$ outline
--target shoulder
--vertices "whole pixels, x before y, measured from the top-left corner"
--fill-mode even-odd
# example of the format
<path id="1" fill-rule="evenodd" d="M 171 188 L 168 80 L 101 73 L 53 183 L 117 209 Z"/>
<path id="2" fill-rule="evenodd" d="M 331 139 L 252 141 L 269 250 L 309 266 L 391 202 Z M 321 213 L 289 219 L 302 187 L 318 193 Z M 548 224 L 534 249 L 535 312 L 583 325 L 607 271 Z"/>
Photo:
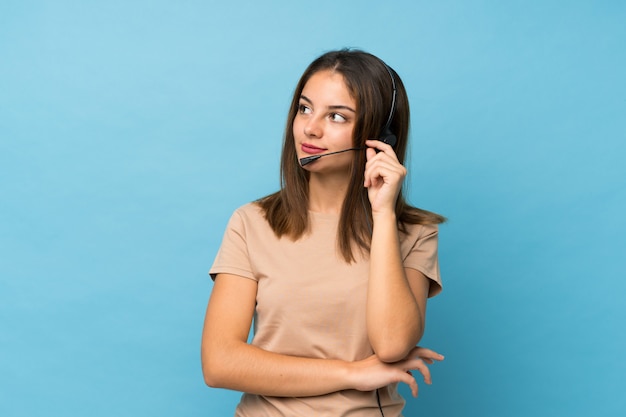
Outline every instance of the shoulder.
<path id="1" fill-rule="evenodd" d="M 264 218 L 264 214 L 263 210 L 257 202 L 251 202 L 243 205 L 239 207 L 234 211 L 233 216 L 238 216 L 244 219 L 248 219 L 257 220 L 260 218 Z"/>
<path id="2" fill-rule="evenodd" d="M 432 237 L 437 237 L 439 228 L 437 224 L 403 224 L 400 236 L 401 241 L 405 241 L 416 242 L 420 240 Z"/>
<path id="3" fill-rule="evenodd" d="M 242 230 L 259 229 L 268 224 L 263 209 L 255 202 L 251 202 L 243 205 L 234 210 L 229 222 L 229 228 Z"/>
<path id="4" fill-rule="evenodd" d="M 438 226 L 435 224 L 409 224 L 405 226 L 405 232 L 400 233 L 401 251 L 404 266 L 422 272 L 431 282 L 429 293 L 429 298 L 441 292 L 442 287 L 438 259 Z"/>
<path id="5" fill-rule="evenodd" d="M 430 258 L 437 256 L 438 248 L 438 226 L 431 224 L 408 224 L 403 227 L 399 234 L 400 243 L 402 256 L 405 260 L 413 256 Z"/>
<path id="6" fill-rule="evenodd" d="M 438 225 L 445 222 L 446 218 L 436 213 L 432 212 L 408 205 L 406 205 L 399 218 L 400 239 L 414 242 L 431 238 L 436 241 L 439 229 Z"/>

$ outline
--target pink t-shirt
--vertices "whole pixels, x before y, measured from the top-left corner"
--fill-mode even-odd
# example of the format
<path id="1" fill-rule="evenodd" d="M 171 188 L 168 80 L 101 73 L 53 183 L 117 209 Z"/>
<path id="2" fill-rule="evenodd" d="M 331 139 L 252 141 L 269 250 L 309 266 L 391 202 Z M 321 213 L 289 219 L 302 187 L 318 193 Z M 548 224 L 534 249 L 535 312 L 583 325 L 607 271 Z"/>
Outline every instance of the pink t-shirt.
<path id="1" fill-rule="evenodd" d="M 368 259 L 355 250 L 357 261 L 349 265 L 337 251 L 337 229 L 339 216 L 310 212 L 311 232 L 296 241 L 285 237 L 277 238 L 257 205 L 250 203 L 236 210 L 229 222 L 220 248 L 210 272 L 212 277 L 219 273 L 233 274 L 258 282 L 257 300 L 252 344 L 268 351 L 300 357 L 335 359 L 350 361 L 365 359 L 373 354 L 366 332 L 365 311 L 369 263 Z M 281 398 L 244 394 L 237 408 L 236 416 L 326 416 L 339 417 L 380 415 L 375 393 L 347 390 L 316 397 Z M 429 296 L 436 295 L 441 289 L 441 285 L 437 255 L 437 226 L 409 225 L 407 234 L 400 234 L 402 259 L 405 267 L 418 270 L 431 280 Z M 385 417 L 399 416 L 405 403 L 394 384 L 379 390 Z"/>

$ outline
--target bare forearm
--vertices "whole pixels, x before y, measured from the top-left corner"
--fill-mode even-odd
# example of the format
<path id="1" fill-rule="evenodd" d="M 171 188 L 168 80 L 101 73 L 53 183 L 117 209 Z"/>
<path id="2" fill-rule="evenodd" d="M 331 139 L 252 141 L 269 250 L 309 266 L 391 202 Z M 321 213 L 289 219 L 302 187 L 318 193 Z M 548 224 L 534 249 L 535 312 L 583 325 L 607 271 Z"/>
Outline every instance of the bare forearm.
<path id="1" fill-rule="evenodd" d="M 346 389 L 354 389 L 362 391 L 371 391 L 392 383 L 403 382 L 409 386 L 415 397 L 418 389 L 416 378 L 408 371 L 417 370 L 422 374 L 426 383 L 431 384 L 430 373 L 426 364 L 436 360 L 443 360 L 442 356 L 428 349 L 419 347 L 412 349 L 407 357 L 395 363 L 384 363 L 375 355 L 356 362 L 344 362 L 337 360 L 313 359 L 300 358 L 271 353 L 250 345 L 243 344 L 237 348 L 228 348 L 223 355 L 209 355 L 203 345 L 203 370 L 207 384 L 213 387 L 227 388 L 260 395 L 286 397 L 298 397 L 322 395 Z"/>
<path id="2" fill-rule="evenodd" d="M 399 240 L 395 214 L 379 214 L 374 219 L 374 226 L 370 256 L 370 272 L 368 288 L 367 311 L 367 328 L 370 342 L 381 359 L 388 362 L 402 359 L 419 341 L 423 332 L 423 319 L 422 314 L 409 285 L 401 258 Z"/>
<path id="3" fill-rule="evenodd" d="M 337 360 L 316 359 L 296 357 L 269 352 L 252 345 L 236 341 L 228 346 L 212 347 L 204 347 L 202 352 L 203 368 L 206 383 L 210 386 L 230 389 L 259 395 L 292 397 L 321 395 L 350 388 L 348 363 Z"/>

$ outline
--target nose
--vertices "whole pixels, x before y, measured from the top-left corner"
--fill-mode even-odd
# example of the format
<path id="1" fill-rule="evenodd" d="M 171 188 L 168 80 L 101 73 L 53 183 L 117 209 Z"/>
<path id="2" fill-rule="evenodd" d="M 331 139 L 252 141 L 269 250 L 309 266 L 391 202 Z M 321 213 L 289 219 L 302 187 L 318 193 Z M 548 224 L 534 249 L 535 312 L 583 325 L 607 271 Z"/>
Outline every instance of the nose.
<path id="1" fill-rule="evenodd" d="M 310 117 L 304 127 L 304 132 L 307 137 L 321 138 L 323 134 L 323 130 L 321 126 L 321 122 L 317 120 L 318 119 L 314 117 Z"/>

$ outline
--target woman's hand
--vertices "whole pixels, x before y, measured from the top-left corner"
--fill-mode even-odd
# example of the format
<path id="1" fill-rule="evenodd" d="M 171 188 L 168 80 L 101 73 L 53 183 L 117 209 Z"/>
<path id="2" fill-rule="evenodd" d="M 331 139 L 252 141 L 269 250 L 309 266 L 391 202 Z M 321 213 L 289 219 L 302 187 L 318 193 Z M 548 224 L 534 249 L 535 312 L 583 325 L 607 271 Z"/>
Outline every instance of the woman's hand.
<path id="1" fill-rule="evenodd" d="M 445 358 L 438 353 L 426 348 L 418 347 L 413 348 L 405 359 L 394 363 L 386 363 L 379 360 L 375 354 L 368 358 L 351 364 L 351 376 L 355 389 L 362 391 L 371 391 L 396 382 L 405 382 L 410 388 L 413 396 L 417 398 L 418 390 L 418 385 L 416 380 L 411 371 L 417 370 L 421 373 L 426 384 L 431 384 L 432 382 L 429 369 L 427 364 L 432 364 L 436 361 L 441 361 Z"/>
<path id="2" fill-rule="evenodd" d="M 395 204 L 403 181 L 407 173 L 406 168 L 400 164 L 396 155 L 391 146 L 378 140 L 369 140 L 365 142 L 368 147 L 366 153 L 367 161 L 365 169 L 364 181 L 364 185 L 368 190 L 368 194 L 373 213 L 389 211 L 395 214 Z"/>

